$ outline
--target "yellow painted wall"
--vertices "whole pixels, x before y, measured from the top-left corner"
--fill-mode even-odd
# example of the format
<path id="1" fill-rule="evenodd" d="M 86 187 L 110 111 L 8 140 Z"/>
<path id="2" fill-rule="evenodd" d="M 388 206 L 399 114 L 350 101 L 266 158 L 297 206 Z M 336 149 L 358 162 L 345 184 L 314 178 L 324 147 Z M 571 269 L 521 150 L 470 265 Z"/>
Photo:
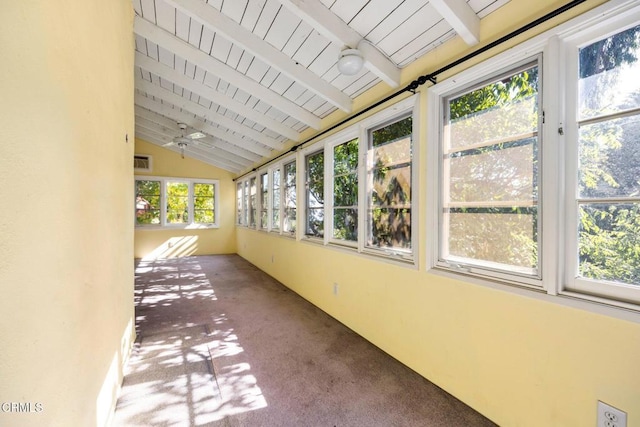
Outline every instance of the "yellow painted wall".
<path id="1" fill-rule="evenodd" d="M 131 209 L 134 142 L 133 81 L 133 13 L 130 0 L 33 0 L 0 2 L 0 18 L 0 226 L 0 426 L 105 426 L 111 414 L 122 377 L 122 365 L 133 339 L 133 213 Z M 17 403 L 30 412 L 13 412 Z"/>
<path id="2" fill-rule="evenodd" d="M 426 225 L 426 119 L 422 117 L 422 131 L 418 138 L 421 188 L 420 192 L 418 241 L 420 257 L 418 269 L 406 268 L 359 255 L 244 228 L 237 228 L 237 245 L 239 254 L 379 347 L 499 424 L 505 426 L 595 426 L 597 400 L 602 400 L 628 412 L 628 426 L 640 427 L 640 324 L 540 299 L 437 276 L 426 272 L 425 259 Z M 559 6 L 566 2 L 512 0 L 505 9 L 490 16 L 482 25 L 483 38 L 490 40 Z M 409 82 L 417 76 L 435 69 L 470 49 L 453 40 L 403 72 L 403 81 Z M 579 7 L 584 11 L 602 2 L 591 1 Z M 357 103 L 365 105 L 377 96 L 373 97 L 357 99 Z M 335 282 L 338 286 L 337 296 L 332 292 Z M 555 25 L 569 17 L 554 19 Z M 335 122 L 343 113 L 337 113 L 332 117 Z"/>
<path id="3" fill-rule="evenodd" d="M 136 258 L 169 258 L 193 255 L 236 253 L 235 228 L 235 185 L 232 180 L 233 175 L 229 172 L 189 157 L 181 158 L 180 154 L 159 146 L 137 138 L 135 145 L 136 154 L 147 154 L 152 156 L 153 170 L 149 173 L 136 172 L 136 175 L 148 175 L 170 177 L 197 178 L 219 180 L 220 185 L 219 206 L 219 228 L 205 229 L 152 229 L 136 228 L 135 237 L 134 254 Z"/>

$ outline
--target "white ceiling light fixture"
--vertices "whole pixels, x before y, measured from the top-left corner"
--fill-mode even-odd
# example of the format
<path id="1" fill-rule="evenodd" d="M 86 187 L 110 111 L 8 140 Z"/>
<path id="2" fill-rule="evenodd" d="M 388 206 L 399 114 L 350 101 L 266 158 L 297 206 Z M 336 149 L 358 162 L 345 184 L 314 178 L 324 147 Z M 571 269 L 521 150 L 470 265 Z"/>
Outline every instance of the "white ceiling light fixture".
<path id="1" fill-rule="evenodd" d="M 364 61 L 361 52 L 357 49 L 353 49 L 349 48 L 341 51 L 339 57 L 337 66 L 339 71 L 343 74 L 349 76 L 355 75 L 361 71 L 364 64 Z"/>

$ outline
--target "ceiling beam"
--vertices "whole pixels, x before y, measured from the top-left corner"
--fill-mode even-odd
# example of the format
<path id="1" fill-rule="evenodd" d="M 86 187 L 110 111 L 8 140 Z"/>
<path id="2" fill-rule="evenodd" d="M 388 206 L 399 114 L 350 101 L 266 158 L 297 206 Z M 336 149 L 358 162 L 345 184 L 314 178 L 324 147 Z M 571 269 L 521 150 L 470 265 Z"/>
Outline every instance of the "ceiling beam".
<path id="1" fill-rule="evenodd" d="M 436 10 L 454 29 L 468 45 L 474 45 L 480 42 L 480 20 L 477 15 L 465 0 L 430 0 L 430 3 Z"/>
<path id="2" fill-rule="evenodd" d="M 200 95 L 208 100 L 255 122 L 287 138 L 296 142 L 300 140 L 300 134 L 291 128 L 278 121 L 271 118 L 236 100 L 232 97 L 222 93 L 181 73 L 174 69 L 139 52 L 135 52 L 135 64 L 143 69 L 155 74 L 164 79 Z"/>
<path id="3" fill-rule="evenodd" d="M 369 70 L 392 87 L 398 87 L 400 83 L 400 69 L 378 49 L 364 40 L 361 35 L 338 17 L 328 8 L 318 0 L 279 0 L 282 4 L 306 22 L 321 34 L 335 44 L 359 49 L 363 57 L 365 65 Z"/>
<path id="4" fill-rule="evenodd" d="M 223 126 L 228 129 L 251 138 L 262 144 L 278 150 L 282 149 L 284 145 L 283 142 L 273 139 L 258 131 L 214 111 L 199 104 L 151 82 L 136 76 L 135 83 L 135 87 L 139 90 L 155 97 L 163 100 L 205 119 L 210 120 Z"/>
<path id="5" fill-rule="evenodd" d="M 134 22 L 134 33 L 156 44 L 165 48 L 193 64 L 250 94 L 255 96 L 278 110 L 315 129 L 321 129 L 321 119 L 307 110 L 268 88 L 248 77 L 167 31 L 136 15 Z"/>
<path id="6" fill-rule="evenodd" d="M 256 162 L 228 152 L 214 143 L 212 141 L 211 137 L 207 137 L 205 138 L 198 139 L 188 145 L 194 145 L 206 152 L 243 167 L 245 167 Z M 137 116 L 136 117 L 135 125 L 141 128 L 155 132 L 173 140 L 176 135 L 173 129 L 165 127 L 147 119 Z M 210 150 L 215 149 L 215 153 Z"/>
<path id="7" fill-rule="evenodd" d="M 211 165 L 228 171 L 234 173 L 238 173 L 243 169 L 228 164 L 217 159 L 195 153 L 189 151 L 185 151 L 185 156 L 193 158 L 202 161 Z M 163 145 L 170 141 L 163 139 L 160 135 L 155 135 L 149 132 L 144 132 L 144 130 L 136 130 L 136 137 L 180 154 L 180 150 L 175 147 L 166 147 Z"/>
<path id="8" fill-rule="evenodd" d="M 181 132 L 177 129 L 176 125 L 178 121 L 158 114 L 135 105 L 135 110 L 136 124 L 140 120 L 156 124 L 156 125 L 161 127 L 164 133 L 176 135 Z M 208 136 L 207 140 L 213 148 L 217 148 L 226 152 L 237 156 L 252 162 L 256 162 L 264 157 L 258 154 L 236 146 L 213 136 Z"/>
<path id="9" fill-rule="evenodd" d="M 244 139 L 214 126 L 212 126 L 188 113 L 182 112 L 167 105 L 153 100 L 140 94 L 134 94 L 135 105 L 168 117 L 174 118 L 178 122 L 182 122 L 193 128 L 223 140 L 240 148 L 248 150 L 264 157 L 272 155 L 272 150 L 256 143 L 253 141 Z"/>
<path id="10" fill-rule="evenodd" d="M 205 26 L 263 61 L 270 66 L 280 71 L 296 82 L 338 108 L 346 112 L 352 112 L 352 101 L 350 97 L 340 90 L 305 67 L 301 66 L 290 57 L 219 11 L 215 8 L 200 0 L 164 0 L 164 1 Z"/>

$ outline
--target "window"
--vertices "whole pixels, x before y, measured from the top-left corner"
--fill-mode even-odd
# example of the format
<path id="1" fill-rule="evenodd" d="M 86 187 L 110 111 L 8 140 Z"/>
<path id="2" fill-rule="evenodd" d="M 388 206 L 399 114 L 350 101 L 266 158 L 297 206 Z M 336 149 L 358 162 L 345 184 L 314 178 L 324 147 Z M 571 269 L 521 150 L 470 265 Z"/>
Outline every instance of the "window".
<path id="1" fill-rule="evenodd" d="M 640 108 L 640 6 L 636 2 L 606 4 L 429 88 L 428 201 L 428 265 L 462 279 L 473 277 L 474 282 L 497 286 L 501 283 L 543 290 L 551 297 L 577 304 L 577 298 L 640 311 Z"/>
<path id="2" fill-rule="evenodd" d="M 304 161 L 305 202 L 303 216 L 305 220 L 304 234 L 309 242 L 326 245 L 334 245 L 344 249 L 382 257 L 405 263 L 416 265 L 415 253 L 417 248 L 412 247 L 412 239 L 416 229 L 412 206 L 416 191 L 413 163 L 415 153 L 412 141 L 416 128 L 413 118 L 414 111 L 417 107 L 418 96 L 411 96 L 388 108 L 307 147 L 298 154 Z"/>
<path id="3" fill-rule="evenodd" d="M 243 224 L 243 183 L 240 181 L 236 183 L 236 222 L 238 226 Z"/>
<path id="4" fill-rule="evenodd" d="M 367 247 L 395 252 L 402 252 L 409 253 L 411 249 L 412 150 L 413 117 L 409 116 L 377 128 L 370 129 L 368 133 L 368 156 L 369 160 L 367 182 Z"/>
<path id="5" fill-rule="evenodd" d="M 268 230 L 268 207 L 269 197 L 268 190 L 269 192 L 268 183 L 268 174 L 269 173 L 265 172 L 260 175 L 260 228 L 264 230 Z"/>
<path id="6" fill-rule="evenodd" d="M 340 241 L 353 242 L 357 242 L 358 238 L 358 156 L 359 140 L 356 138 L 350 141 L 337 145 L 333 147 L 333 198 L 332 202 L 333 214 L 332 238 Z"/>
<path id="7" fill-rule="evenodd" d="M 568 193 L 575 196 L 568 207 L 570 240 L 572 244 L 567 252 L 567 289 L 631 301 L 640 301 L 640 82 L 637 77 L 640 73 L 640 26 L 637 22 L 625 29 L 615 27 L 616 32 L 603 37 L 592 31 L 587 31 L 583 37 L 570 45 L 572 68 L 566 86 L 576 85 L 577 91 L 568 102 L 575 103 L 575 117 L 571 117 L 569 133 L 572 159 Z"/>
<path id="8" fill-rule="evenodd" d="M 313 237 L 324 237 L 324 151 L 322 150 L 305 156 L 306 188 L 306 218 L 305 235 Z"/>
<path id="9" fill-rule="evenodd" d="M 185 224 L 190 222 L 188 205 L 189 201 L 189 184 L 186 182 L 178 182 L 170 181 L 166 183 L 167 200 L 166 215 L 166 220 L 168 224 Z"/>
<path id="10" fill-rule="evenodd" d="M 215 197 L 215 186 L 210 183 L 202 183 L 196 182 L 193 184 L 194 192 L 194 222 L 200 224 L 215 223 L 215 211 L 214 207 Z"/>
<path id="11" fill-rule="evenodd" d="M 280 216 L 281 202 L 280 204 L 281 196 L 281 169 L 277 168 L 272 171 L 272 187 L 271 185 L 272 193 L 271 228 L 274 231 L 279 231 L 281 227 L 280 226 L 280 222 L 281 214 Z"/>
<path id="12" fill-rule="evenodd" d="M 256 227 L 257 205 L 257 195 L 256 180 L 256 176 L 249 178 L 249 193 L 248 210 L 249 218 L 248 227 Z"/>
<path id="13" fill-rule="evenodd" d="M 250 225 L 249 224 L 249 211 L 250 207 L 249 200 L 249 181 L 245 180 L 243 185 L 244 189 L 243 194 L 243 215 L 242 224 L 246 226 Z"/>
<path id="14" fill-rule="evenodd" d="M 296 210 L 297 203 L 296 198 L 296 163 L 295 160 L 284 165 L 284 200 L 283 231 L 290 234 L 295 234 L 297 217 Z"/>
<path id="15" fill-rule="evenodd" d="M 538 64 L 533 62 L 509 71 L 444 99 L 444 117 L 440 156 L 442 162 L 440 179 L 441 185 L 440 213 L 441 243 L 439 258 L 443 262 L 466 268 L 472 267 L 484 270 L 488 275 L 493 270 L 504 271 L 538 277 L 538 255 L 539 235 L 538 196 L 539 192 L 538 173 L 538 131 L 541 117 L 539 105 Z"/>
<path id="16" fill-rule="evenodd" d="M 155 180 L 136 180 L 136 199 L 135 203 L 136 207 L 136 225 L 160 225 L 161 219 L 161 181 Z"/>
<path id="17" fill-rule="evenodd" d="M 218 226 L 218 219 L 216 215 L 217 207 L 217 201 L 216 197 L 218 185 L 218 181 L 193 179 L 181 179 L 158 177 L 135 177 L 135 189 L 136 197 L 135 201 L 136 223 L 137 227 L 162 226 L 181 226 L 188 227 L 201 226 L 205 227 L 210 226 L 214 227 Z"/>

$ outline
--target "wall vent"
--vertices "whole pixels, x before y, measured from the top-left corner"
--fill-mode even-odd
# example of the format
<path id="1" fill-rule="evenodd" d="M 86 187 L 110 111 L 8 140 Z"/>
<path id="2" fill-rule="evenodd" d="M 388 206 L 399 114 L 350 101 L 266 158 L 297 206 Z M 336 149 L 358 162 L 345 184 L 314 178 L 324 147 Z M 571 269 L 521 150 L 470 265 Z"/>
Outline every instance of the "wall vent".
<path id="1" fill-rule="evenodd" d="M 140 154 L 136 154 L 134 157 L 134 170 L 138 172 L 151 172 L 152 168 L 152 157 L 149 155 Z"/>

